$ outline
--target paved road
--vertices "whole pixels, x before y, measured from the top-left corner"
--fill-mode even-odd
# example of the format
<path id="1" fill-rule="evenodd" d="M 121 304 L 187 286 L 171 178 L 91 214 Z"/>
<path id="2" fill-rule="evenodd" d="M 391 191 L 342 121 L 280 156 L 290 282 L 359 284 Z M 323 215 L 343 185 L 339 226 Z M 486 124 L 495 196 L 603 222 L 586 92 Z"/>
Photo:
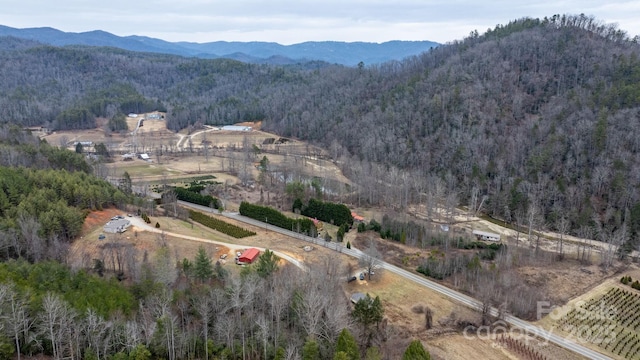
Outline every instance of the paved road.
<path id="1" fill-rule="evenodd" d="M 514 327 L 519 328 L 531 335 L 550 342 L 581 355 L 590 359 L 603 360 L 609 360 L 610 358 L 600 353 L 585 347 L 577 343 L 527 322 L 511 315 L 506 315 L 504 321 Z M 439 284 L 424 277 L 410 272 L 388 263 L 380 261 L 382 268 L 442 294 L 456 301 L 473 309 L 478 310 L 482 310 L 482 303 L 475 299 Z M 242 216 L 237 213 L 233 213 L 223 212 L 222 215 L 243 222 L 260 227 L 302 240 L 326 247 L 356 258 L 361 258 L 365 254 L 355 248 L 348 249 L 336 243 L 330 242 L 326 242 L 321 239 L 313 238 Z M 210 208 L 193 206 L 193 204 L 184 203 L 184 205 L 199 208 L 203 210 L 211 212 Z M 491 312 L 493 316 L 497 316 L 498 310 L 492 307 Z"/>

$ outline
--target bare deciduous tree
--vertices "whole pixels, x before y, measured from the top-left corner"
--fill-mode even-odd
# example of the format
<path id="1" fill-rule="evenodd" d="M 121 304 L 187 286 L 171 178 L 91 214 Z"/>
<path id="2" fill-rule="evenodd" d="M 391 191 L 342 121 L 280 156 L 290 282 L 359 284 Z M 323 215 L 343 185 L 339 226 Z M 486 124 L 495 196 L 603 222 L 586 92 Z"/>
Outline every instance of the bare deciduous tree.
<path id="1" fill-rule="evenodd" d="M 8 283 L 4 284 L 0 284 L 0 328 L 5 327 L 13 339 L 14 342 L 18 360 L 21 358 L 21 345 L 30 342 L 30 335 L 33 325 L 33 321 L 30 317 L 27 311 L 28 302 L 25 296 L 21 295 L 17 292 L 13 283 Z"/>
<path id="2" fill-rule="evenodd" d="M 433 312 L 431 308 L 427 306 L 426 306 L 424 310 L 425 314 L 425 326 L 427 330 L 431 329 L 433 325 Z"/>
<path id="3" fill-rule="evenodd" d="M 70 353 L 69 344 L 69 340 L 71 339 L 70 332 L 73 328 L 72 323 L 75 317 L 75 313 L 64 300 L 62 300 L 59 296 L 52 293 L 47 293 L 44 298 L 42 306 L 43 311 L 40 315 L 40 323 L 39 321 L 40 334 L 51 341 L 52 350 L 52 354 L 55 359 L 60 359 L 65 357 Z"/>
<path id="4" fill-rule="evenodd" d="M 362 256 L 358 260 L 360 266 L 364 268 L 367 273 L 368 279 L 370 280 L 373 273 L 377 272 L 381 272 L 382 268 L 382 256 L 377 249 L 375 242 L 371 237 L 369 240 L 369 247 L 364 251 Z"/>
<path id="5" fill-rule="evenodd" d="M 215 310 L 212 305 L 212 298 L 209 294 L 205 295 L 196 296 L 192 298 L 192 306 L 195 311 L 200 318 L 202 329 L 202 334 L 204 338 L 205 350 L 205 359 L 209 359 L 208 348 L 207 344 L 209 337 L 209 324 L 214 314 Z"/>
<path id="6" fill-rule="evenodd" d="M 570 227 L 570 223 L 568 219 L 564 216 L 557 221 L 557 225 L 556 226 L 558 230 L 560 233 L 560 239 L 558 245 L 558 256 L 559 260 L 563 260 L 564 258 L 564 251 L 563 246 L 564 236 L 568 231 Z"/>

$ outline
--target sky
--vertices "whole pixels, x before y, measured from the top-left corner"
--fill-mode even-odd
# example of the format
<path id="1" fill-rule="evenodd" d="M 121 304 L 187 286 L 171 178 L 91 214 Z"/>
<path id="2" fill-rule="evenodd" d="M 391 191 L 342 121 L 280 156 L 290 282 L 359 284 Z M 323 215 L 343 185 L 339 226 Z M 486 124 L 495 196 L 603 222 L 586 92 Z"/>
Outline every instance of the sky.
<path id="1" fill-rule="evenodd" d="M 426 40 L 444 43 L 462 39 L 475 29 L 482 34 L 488 29 L 524 17 L 542 18 L 556 14 L 579 14 L 592 15 L 605 24 L 615 23 L 632 37 L 640 34 L 640 1 L 612 0 L 584 1 L 572 0 L 539 1 L 525 0 L 490 0 L 484 1 L 452 0 L 263 0 L 101 0 L 0 0 L 0 24 L 16 28 L 51 27 L 68 32 L 103 30 L 119 36 L 140 35 L 171 41 L 209 42 L 214 41 L 268 41 L 286 45 L 308 41 L 383 42 L 393 40 Z"/>

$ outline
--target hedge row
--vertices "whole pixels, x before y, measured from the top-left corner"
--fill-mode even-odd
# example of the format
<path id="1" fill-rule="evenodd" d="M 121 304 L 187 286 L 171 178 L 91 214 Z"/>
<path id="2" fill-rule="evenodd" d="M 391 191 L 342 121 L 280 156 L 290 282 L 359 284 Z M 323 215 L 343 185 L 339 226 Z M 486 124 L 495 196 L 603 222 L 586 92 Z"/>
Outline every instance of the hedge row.
<path id="1" fill-rule="evenodd" d="M 201 224 L 235 238 L 242 238 L 250 236 L 256 235 L 256 233 L 212 217 L 202 213 L 191 210 L 189 210 L 189 215 L 191 219 Z"/>
<path id="2" fill-rule="evenodd" d="M 241 215 L 282 228 L 312 235 L 315 235 L 315 227 L 312 220 L 306 218 L 296 219 L 289 218 L 273 208 L 250 204 L 246 202 L 242 202 L 239 209 Z"/>
<path id="3" fill-rule="evenodd" d="M 311 218 L 315 218 L 324 222 L 340 226 L 347 223 L 350 227 L 353 223 L 353 218 L 349 209 L 346 205 L 328 202 L 325 202 L 311 198 L 309 201 L 308 205 L 302 209 L 301 214 Z"/>
<path id="4" fill-rule="evenodd" d="M 141 217 L 147 224 L 151 223 L 151 221 L 149 217 L 146 213 L 141 213 Z"/>
<path id="5" fill-rule="evenodd" d="M 218 203 L 218 199 L 215 198 L 209 195 L 202 195 L 198 193 L 190 191 L 184 188 L 179 187 L 175 187 L 174 190 L 178 199 L 179 200 L 184 201 L 195 204 L 210 207 L 208 206 L 213 206 L 216 210 L 219 206 Z"/>

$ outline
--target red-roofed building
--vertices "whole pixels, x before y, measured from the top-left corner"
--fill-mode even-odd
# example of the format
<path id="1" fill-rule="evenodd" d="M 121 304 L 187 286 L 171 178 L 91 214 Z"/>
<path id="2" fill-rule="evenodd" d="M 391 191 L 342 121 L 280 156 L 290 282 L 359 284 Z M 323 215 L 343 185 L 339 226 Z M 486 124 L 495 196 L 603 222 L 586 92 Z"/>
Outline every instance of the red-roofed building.
<path id="1" fill-rule="evenodd" d="M 251 248 L 246 250 L 245 250 L 239 257 L 237 261 L 240 263 L 251 264 L 259 256 L 260 252 L 255 248 Z"/>
<path id="2" fill-rule="evenodd" d="M 358 222 L 362 222 L 364 221 L 364 217 L 360 216 L 356 213 L 352 211 L 351 214 L 354 220 L 354 221 Z"/>

